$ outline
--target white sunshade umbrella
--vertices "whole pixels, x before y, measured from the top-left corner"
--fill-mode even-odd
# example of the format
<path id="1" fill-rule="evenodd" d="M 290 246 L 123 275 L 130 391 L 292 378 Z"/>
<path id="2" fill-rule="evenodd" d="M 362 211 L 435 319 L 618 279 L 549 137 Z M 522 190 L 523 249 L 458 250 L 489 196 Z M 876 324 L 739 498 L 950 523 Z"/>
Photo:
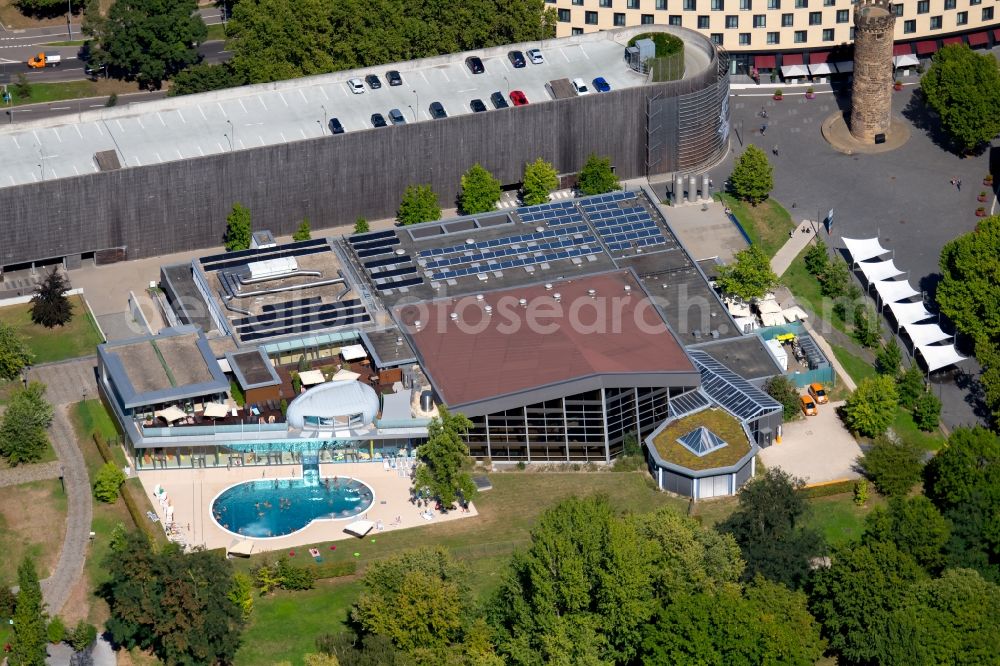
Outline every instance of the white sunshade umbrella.
<path id="1" fill-rule="evenodd" d="M 310 386 L 324 383 L 325 379 L 321 370 L 309 370 L 299 373 L 299 376 L 302 386 Z"/>
<path id="2" fill-rule="evenodd" d="M 164 420 L 169 423 L 183 419 L 187 416 L 184 411 L 175 406 L 172 405 L 164 409 L 155 412 L 155 416 Z"/>
<path id="3" fill-rule="evenodd" d="M 859 262 L 874 258 L 890 252 L 880 245 L 878 238 L 860 239 L 844 238 L 842 239 L 854 262 Z"/>
<path id="4" fill-rule="evenodd" d="M 225 405 L 213 402 L 209 402 L 204 405 L 203 415 L 207 418 L 219 418 L 227 416 L 229 410 Z"/>
<path id="5" fill-rule="evenodd" d="M 362 345 L 350 345 L 341 348 L 340 352 L 342 357 L 347 361 L 356 360 L 367 358 L 367 353 Z"/>

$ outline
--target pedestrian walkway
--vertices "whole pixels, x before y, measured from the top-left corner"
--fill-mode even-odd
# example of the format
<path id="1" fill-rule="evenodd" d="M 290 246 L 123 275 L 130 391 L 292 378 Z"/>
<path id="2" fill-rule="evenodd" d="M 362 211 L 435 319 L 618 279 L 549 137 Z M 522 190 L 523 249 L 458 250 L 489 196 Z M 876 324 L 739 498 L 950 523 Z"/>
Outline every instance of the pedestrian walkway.
<path id="1" fill-rule="evenodd" d="M 772 270 L 779 278 L 785 273 L 795 259 L 808 245 L 812 241 L 816 234 L 814 223 L 808 220 L 803 220 L 794 231 L 790 233 L 790 238 L 778 251 L 772 259 L 771 264 Z"/>

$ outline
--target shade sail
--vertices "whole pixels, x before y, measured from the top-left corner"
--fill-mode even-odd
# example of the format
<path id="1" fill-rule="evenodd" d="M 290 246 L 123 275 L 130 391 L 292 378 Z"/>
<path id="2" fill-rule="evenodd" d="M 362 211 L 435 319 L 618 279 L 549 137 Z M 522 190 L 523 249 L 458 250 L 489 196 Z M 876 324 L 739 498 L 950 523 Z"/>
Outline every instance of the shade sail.
<path id="1" fill-rule="evenodd" d="M 911 54 L 905 54 L 894 57 L 894 67 L 902 67 L 915 66 L 919 64 L 919 59 L 915 56 Z"/>
<path id="2" fill-rule="evenodd" d="M 865 263 L 863 262 L 858 264 L 859 268 L 869 282 L 874 282 L 897 276 L 902 275 L 903 271 L 899 270 L 891 259 L 885 261 Z"/>
<path id="3" fill-rule="evenodd" d="M 910 303 L 897 303 L 891 302 L 887 304 L 889 309 L 900 326 L 911 324 L 929 319 L 935 315 L 926 310 L 922 302 Z"/>
<path id="4" fill-rule="evenodd" d="M 319 370 L 310 370 L 299 373 L 299 377 L 303 386 L 311 386 L 324 383 L 325 379 L 322 372 Z"/>
<path id="5" fill-rule="evenodd" d="M 801 77 L 808 76 L 809 72 L 808 68 L 803 65 L 783 65 L 781 69 L 782 76 L 788 78 Z"/>
<path id="6" fill-rule="evenodd" d="M 761 321 L 765 327 L 785 325 L 785 319 L 780 313 L 765 313 L 761 314 Z"/>
<path id="7" fill-rule="evenodd" d="M 351 523 L 344 527 L 344 532 L 359 537 L 363 537 L 375 527 L 374 523 L 367 520 L 359 520 Z"/>
<path id="8" fill-rule="evenodd" d="M 357 380 L 362 376 L 358 373 L 353 372 L 348 370 L 340 369 L 330 380 L 334 382 L 347 381 L 353 381 Z"/>
<path id="9" fill-rule="evenodd" d="M 860 239 L 854 239 L 845 237 L 841 239 L 851 255 L 853 261 L 858 262 L 868 260 L 889 252 L 889 251 L 880 245 L 878 238 Z"/>
<path id="10" fill-rule="evenodd" d="M 782 310 L 781 315 L 789 322 L 800 321 L 808 318 L 808 314 L 801 308 L 796 306 L 795 306 Z"/>
<path id="11" fill-rule="evenodd" d="M 169 423 L 180 420 L 186 417 L 185 412 L 175 406 L 170 406 L 166 408 L 155 412 L 155 416 L 164 420 Z"/>
<path id="12" fill-rule="evenodd" d="M 917 347 L 943 341 L 951 337 L 950 335 L 943 331 L 937 323 L 921 324 L 911 323 L 906 324 L 902 327 L 907 333 L 913 343 Z"/>
<path id="13" fill-rule="evenodd" d="M 358 360 L 367 358 L 367 353 L 362 345 L 350 345 L 341 348 L 340 352 L 342 357 L 346 360 Z"/>
<path id="14" fill-rule="evenodd" d="M 923 358 L 927 367 L 929 372 L 937 370 L 959 362 L 967 358 L 958 353 L 953 345 L 925 345 L 923 346 L 918 346 L 918 350 Z"/>
<path id="15" fill-rule="evenodd" d="M 227 416 L 228 410 L 226 406 L 218 403 L 211 402 L 205 404 L 203 415 L 209 418 L 219 418 Z"/>
<path id="16" fill-rule="evenodd" d="M 921 295 L 920 292 L 912 288 L 909 282 L 905 280 L 882 280 L 874 283 L 874 288 L 881 298 L 886 303 L 891 303 Z"/>

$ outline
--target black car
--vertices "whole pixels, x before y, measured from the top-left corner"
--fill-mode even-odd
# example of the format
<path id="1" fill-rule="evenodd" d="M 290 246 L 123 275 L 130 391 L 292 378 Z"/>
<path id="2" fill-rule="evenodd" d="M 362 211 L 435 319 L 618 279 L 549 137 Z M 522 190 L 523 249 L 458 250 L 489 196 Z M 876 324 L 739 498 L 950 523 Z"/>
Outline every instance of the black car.
<path id="1" fill-rule="evenodd" d="M 329 120 L 329 128 L 333 134 L 341 134 L 345 131 L 343 126 L 338 118 L 334 117 Z"/>
<path id="2" fill-rule="evenodd" d="M 430 114 L 433 119 L 440 119 L 447 118 L 447 114 L 443 106 L 440 102 L 433 102 L 429 108 Z"/>
<path id="3" fill-rule="evenodd" d="M 383 127 L 387 126 L 387 122 L 381 113 L 374 113 L 371 117 L 371 122 L 374 127 Z"/>
<path id="4" fill-rule="evenodd" d="M 496 109 L 501 109 L 508 108 L 509 104 L 501 92 L 497 91 L 492 93 L 490 97 L 492 103 Z"/>
<path id="5" fill-rule="evenodd" d="M 386 78 L 390 86 L 397 86 L 402 85 L 403 81 L 399 72 L 395 70 L 391 70 L 386 73 Z"/>
<path id="6" fill-rule="evenodd" d="M 365 81 L 372 90 L 378 89 L 381 87 L 381 83 L 377 75 L 371 74 L 365 77 Z"/>
<path id="7" fill-rule="evenodd" d="M 477 113 L 486 111 L 487 107 L 481 99 L 473 99 L 470 103 L 470 107 L 472 111 Z"/>
<path id="8" fill-rule="evenodd" d="M 471 56 L 466 59 L 466 63 L 470 70 L 474 74 L 480 74 L 485 72 L 485 68 L 482 61 L 479 57 L 475 56 Z"/>
<path id="9" fill-rule="evenodd" d="M 524 56 L 522 52 L 518 50 L 513 50 L 508 53 L 508 57 L 514 68 L 522 68 L 526 66 L 526 61 Z"/>

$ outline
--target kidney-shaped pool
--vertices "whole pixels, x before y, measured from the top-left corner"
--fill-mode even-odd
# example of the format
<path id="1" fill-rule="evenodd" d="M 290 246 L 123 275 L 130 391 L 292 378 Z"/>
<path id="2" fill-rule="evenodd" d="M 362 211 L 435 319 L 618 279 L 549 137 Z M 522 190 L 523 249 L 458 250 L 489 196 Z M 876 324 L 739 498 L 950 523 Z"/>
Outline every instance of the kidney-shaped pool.
<path id="1" fill-rule="evenodd" d="M 374 498 L 372 489 L 358 480 L 344 477 L 317 479 L 279 479 L 257 480 L 241 483 L 226 489 L 215 498 L 212 505 L 212 515 L 216 522 L 227 531 L 244 536 L 262 538 L 285 536 L 302 529 L 314 520 L 332 520 L 347 519 L 364 512 L 372 505 Z"/>

